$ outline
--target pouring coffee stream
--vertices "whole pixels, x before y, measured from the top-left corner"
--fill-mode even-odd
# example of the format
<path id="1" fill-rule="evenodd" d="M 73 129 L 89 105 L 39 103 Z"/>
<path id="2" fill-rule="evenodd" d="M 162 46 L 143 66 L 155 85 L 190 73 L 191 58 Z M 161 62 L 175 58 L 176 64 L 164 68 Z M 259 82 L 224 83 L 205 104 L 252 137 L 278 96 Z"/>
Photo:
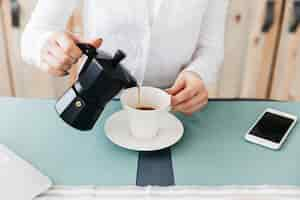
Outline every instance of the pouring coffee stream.
<path id="1" fill-rule="evenodd" d="M 123 89 L 138 86 L 137 80 L 133 77 L 125 67 L 120 62 L 127 56 L 119 49 L 113 57 L 103 51 L 99 51 L 91 45 L 79 43 L 78 46 L 86 57 L 82 65 L 82 69 L 78 76 L 78 80 L 64 94 L 56 103 L 55 108 L 60 117 L 68 124 L 73 127 L 80 130 L 88 130 L 92 129 L 98 118 L 99 118 L 107 103 Z"/>

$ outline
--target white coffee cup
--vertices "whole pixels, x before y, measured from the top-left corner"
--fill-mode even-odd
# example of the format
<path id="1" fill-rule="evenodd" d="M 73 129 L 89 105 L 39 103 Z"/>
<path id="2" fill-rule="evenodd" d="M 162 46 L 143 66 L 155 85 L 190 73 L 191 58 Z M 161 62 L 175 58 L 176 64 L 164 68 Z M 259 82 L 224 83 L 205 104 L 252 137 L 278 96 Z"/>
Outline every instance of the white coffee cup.
<path id="1" fill-rule="evenodd" d="M 126 110 L 128 114 L 128 121 L 131 132 L 134 137 L 141 139 L 150 139 L 156 136 L 160 127 L 161 127 L 160 121 L 161 117 L 166 114 L 170 111 L 171 101 L 171 96 L 163 90 L 157 88 L 151 87 L 141 87 L 140 105 L 138 99 L 138 87 L 134 88 L 131 88 L 123 91 L 121 95 L 121 102 L 124 110 Z M 138 106 L 156 108 L 153 110 L 143 110 L 137 109 Z"/>

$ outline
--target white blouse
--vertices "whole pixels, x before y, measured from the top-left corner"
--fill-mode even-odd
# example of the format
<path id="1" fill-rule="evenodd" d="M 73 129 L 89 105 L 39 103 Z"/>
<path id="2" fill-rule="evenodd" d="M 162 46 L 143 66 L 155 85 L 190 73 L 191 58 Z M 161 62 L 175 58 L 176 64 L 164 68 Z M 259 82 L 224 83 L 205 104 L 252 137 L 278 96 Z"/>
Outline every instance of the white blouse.
<path id="1" fill-rule="evenodd" d="M 149 13 L 151 14 L 150 17 L 150 25 L 153 25 L 153 23 L 159 12 L 162 1 L 163 0 L 148 0 L 149 6 L 148 10 L 149 9 L 150 10 Z"/>
<path id="2" fill-rule="evenodd" d="M 179 72 L 183 70 L 187 70 L 195 72 L 203 79 L 206 85 L 216 81 L 219 68 L 223 60 L 224 54 L 224 32 L 227 0 L 191 0 L 187 1 L 179 0 L 86 0 L 84 3 L 84 28 L 85 38 L 103 38 L 104 42 L 100 48 L 112 54 L 117 50 L 121 49 L 126 52 L 127 58 L 122 62 L 140 82 L 147 85 L 164 88 L 171 86 L 175 80 Z M 21 44 L 22 56 L 27 62 L 40 66 L 40 53 L 43 45 L 51 33 L 55 31 L 64 31 L 68 19 L 74 9 L 80 4 L 80 0 L 39 0 L 34 10 L 31 18 L 24 31 Z"/>

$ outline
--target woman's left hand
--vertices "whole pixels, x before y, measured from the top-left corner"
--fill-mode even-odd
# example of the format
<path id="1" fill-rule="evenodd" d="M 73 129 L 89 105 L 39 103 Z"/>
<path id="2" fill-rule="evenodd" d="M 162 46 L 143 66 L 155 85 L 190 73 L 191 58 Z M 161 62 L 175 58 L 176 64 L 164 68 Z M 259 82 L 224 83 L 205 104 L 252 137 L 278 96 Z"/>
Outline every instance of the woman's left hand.
<path id="1" fill-rule="evenodd" d="M 196 73 L 188 71 L 183 71 L 185 72 L 180 73 L 172 88 L 166 90 L 172 97 L 171 102 L 173 110 L 176 111 L 181 112 L 187 115 L 191 115 L 195 112 L 200 110 L 207 105 L 208 101 L 208 92 L 205 86 L 203 81 L 201 79 Z"/>

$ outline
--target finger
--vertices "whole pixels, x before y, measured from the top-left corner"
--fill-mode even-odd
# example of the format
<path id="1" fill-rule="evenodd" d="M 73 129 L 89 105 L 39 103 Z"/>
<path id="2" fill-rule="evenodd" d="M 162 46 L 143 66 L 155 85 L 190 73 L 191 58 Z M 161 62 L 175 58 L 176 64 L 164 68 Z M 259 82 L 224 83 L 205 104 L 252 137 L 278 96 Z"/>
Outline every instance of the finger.
<path id="1" fill-rule="evenodd" d="M 174 106 L 174 107 L 188 100 L 193 98 L 197 93 L 197 90 L 190 87 L 188 87 L 186 88 L 180 92 L 175 96 L 172 97 L 172 106 Z"/>
<path id="2" fill-rule="evenodd" d="M 208 102 L 209 101 L 205 101 L 196 106 L 188 110 L 187 110 L 184 112 L 183 113 L 190 116 L 191 115 L 196 112 L 200 111 L 201 110 L 205 107 L 207 106 Z"/>
<path id="3" fill-rule="evenodd" d="M 44 62 L 45 62 L 50 66 L 55 69 L 63 71 L 67 73 L 72 67 L 72 65 L 65 64 L 59 60 L 55 57 L 49 52 L 45 57 L 44 55 Z"/>
<path id="4" fill-rule="evenodd" d="M 96 39 L 95 39 L 87 41 L 88 44 L 90 44 L 96 48 L 99 48 L 102 44 L 103 40 L 100 38 Z"/>
<path id="5" fill-rule="evenodd" d="M 43 70 L 48 72 L 50 74 L 54 76 L 64 76 L 68 74 L 69 73 L 61 70 L 59 70 L 57 69 L 47 64 L 47 63 L 43 61 L 41 64 L 41 66 Z"/>
<path id="6" fill-rule="evenodd" d="M 166 90 L 168 94 L 169 93 L 171 95 L 175 95 L 183 89 L 184 89 L 185 85 L 185 80 L 182 78 L 178 78 L 180 79 L 176 80 L 173 86 L 173 87 L 170 88 Z"/>
<path id="7" fill-rule="evenodd" d="M 82 54 L 82 52 L 76 44 L 72 37 L 68 37 L 67 35 L 59 35 L 61 36 L 57 37 L 56 41 L 61 48 L 63 49 L 64 53 L 73 58 L 76 59 L 80 58 Z"/>
<path id="8" fill-rule="evenodd" d="M 60 62 L 57 58 L 53 56 L 51 52 L 46 52 L 43 56 L 43 62 L 47 63 L 50 66 L 57 69 L 61 67 L 61 63 Z"/>
<path id="9" fill-rule="evenodd" d="M 48 73 L 50 73 L 52 75 L 56 76 L 60 76 L 60 77 L 68 75 L 69 73 L 65 71 L 61 70 L 55 68 L 50 66 L 48 69 Z"/>
<path id="10" fill-rule="evenodd" d="M 189 114 L 190 113 L 191 113 L 195 112 L 199 110 L 208 104 L 208 92 L 206 91 L 202 93 L 201 94 L 198 100 L 199 100 L 197 104 L 195 104 L 189 108 L 187 108 L 183 111 Z"/>
<path id="11" fill-rule="evenodd" d="M 67 72 L 72 67 L 72 63 L 70 66 L 70 64 L 66 64 L 60 60 L 55 57 L 51 52 L 48 52 L 48 54 L 44 55 L 43 61 L 47 63 L 47 64 L 53 68 Z"/>
<path id="12" fill-rule="evenodd" d="M 102 38 L 98 38 L 90 40 L 84 41 L 86 40 L 81 39 L 79 35 L 78 37 L 77 35 L 70 32 L 66 32 L 67 35 L 76 43 L 87 43 L 95 47 L 95 48 L 99 48 L 102 44 L 103 43 L 103 39 Z"/>
<path id="13" fill-rule="evenodd" d="M 60 47 L 59 46 L 56 42 L 51 42 L 49 46 L 49 52 L 59 61 L 62 66 L 68 65 L 67 66 L 74 64 L 76 61 L 77 60 L 73 58 L 64 53 L 63 49 Z"/>
<path id="14" fill-rule="evenodd" d="M 191 99 L 180 104 L 176 106 L 175 107 L 176 110 L 183 112 L 189 110 L 190 110 L 196 107 L 204 101 L 204 99 L 202 99 L 202 95 L 198 94 L 200 95 L 197 95 Z"/>

